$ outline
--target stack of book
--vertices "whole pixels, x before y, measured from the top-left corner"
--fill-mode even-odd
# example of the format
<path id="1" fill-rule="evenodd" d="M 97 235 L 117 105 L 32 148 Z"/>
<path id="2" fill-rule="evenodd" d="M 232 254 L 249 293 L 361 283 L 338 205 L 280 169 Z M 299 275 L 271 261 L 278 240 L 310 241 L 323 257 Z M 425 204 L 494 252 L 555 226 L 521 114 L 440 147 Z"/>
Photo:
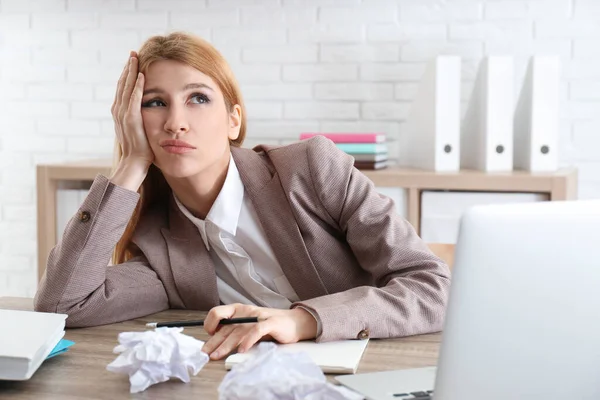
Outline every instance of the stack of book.
<path id="1" fill-rule="evenodd" d="M 359 169 L 371 170 L 387 168 L 388 150 L 385 134 L 379 133 L 301 133 L 300 140 L 308 139 L 318 135 L 326 137 L 333 141 L 338 148 L 355 158 L 355 167 Z"/>
<path id="2" fill-rule="evenodd" d="M 67 346 L 58 346 L 65 333 L 64 329 L 67 315 L 63 314 L 9 310 L 0 310 L 0 320 L 3 324 L 0 330 L 0 380 L 26 380 L 30 378 L 46 358 L 65 351 Z"/>

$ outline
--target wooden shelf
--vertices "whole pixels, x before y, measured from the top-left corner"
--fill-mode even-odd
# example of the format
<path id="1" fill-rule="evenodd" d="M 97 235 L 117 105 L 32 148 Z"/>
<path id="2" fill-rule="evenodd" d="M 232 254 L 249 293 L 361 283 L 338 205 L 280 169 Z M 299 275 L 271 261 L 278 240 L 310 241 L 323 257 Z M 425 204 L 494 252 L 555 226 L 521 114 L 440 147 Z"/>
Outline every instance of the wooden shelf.
<path id="1" fill-rule="evenodd" d="M 72 180 L 93 181 L 96 175 L 100 173 L 106 175 L 110 174 L 112 164 L 110 160 L 102 159 L 98 159 L 96 160 L 90 160 L 71 162 L 60 164 L 38 165 L 38 172 L 41 168 L 46 170 L 49 178 L 60 180 Z"/>
<path id="2" fill-rule="evenodd" d="M 407 188 L 417 188 L 425 190 L 485 191 L 513 192 L 542 192 L 549 193 L 555 190 L 562 190 L 561 185 L 576 178 L 576 171 L 573 167 L 550 173 L 533 173 L 525 171 L 497 172 L 493 173 L 471 170 L 461 170 L 457 172 L 437 172 L 398 167 L 389 168 L 375 171 L 367 170 L 361 171 L 367 176 L 374 181 L 377 186 L 395 186 Z"/>
<path id="3" fill-rule="evenodd" d="M 421 212 L 421 193 L 428 190 L 539 193 L 546 194 L 551 201 L 574 200 L 577 196 L 577 170 L 573 168 L 561 169 L 555 172 L 535 173 L 524 171 L 515 171 L 499 173 L 492 173 L 470 170 L 463 170 L 456 172 L 438 172 L 392 166 L 381 170 L 361 170 L 365 175 L 373 181 L 376 186 L 405 188 L 408 192 L 407 201 L 407 219 L 419 233 Z M 112 162 L 109 158 L 55 164 L 37 165 L 38 265 L 38 279 L 40 279 L 50 251 L 56 243 L 56 194 L 59 182 L 70 181 L 93 181 L 97 174 L 110 175 Z"/>

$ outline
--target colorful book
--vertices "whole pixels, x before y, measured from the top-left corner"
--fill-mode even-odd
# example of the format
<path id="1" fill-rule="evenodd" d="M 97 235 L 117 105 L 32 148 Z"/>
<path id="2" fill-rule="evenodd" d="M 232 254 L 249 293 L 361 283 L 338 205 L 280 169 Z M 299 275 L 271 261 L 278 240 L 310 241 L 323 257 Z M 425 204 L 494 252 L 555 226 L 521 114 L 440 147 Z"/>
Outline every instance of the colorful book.
<path id="1" fill-rule="evenodd" d="M 352 155 L 353 154 L 374 154 L 387 153 L 387 145 L 379 143 L 380 144 L 370 143 L 336 143 L 336 146 L 341 150 Z"/>
<path id="2" fill-rule="evenodd" d="M 382 143 L 386 141 L 386 135 L 382 133 L 301 133 L 300 140 L 308 139 L 318 135 L 327 137 L 335 143 Z"/>
<path id="3" fill-rule="evenodd" d="M 62 354 L 68 351 L 69 347 L 70 347 L 75 344 L 75 342 L 65 339 L 61 339 L 51 352 L 46 358 L 47 359 L 51 358 L 57 355 Z"/>
<path id="4" fill-rule="evenodd" d="M 379 162 L 387 160 L 388 156 L 387 152 L 383 153 L 375 154 L 351 154 L 357 162 Z"/>
<path id="5" fill-rule="evenodd" d="M 379 162 L 355 162 L 354 165 L 355 168 L 365 170 L 374 170 L 381 169 L 387 167 L 387 160 Z"/>

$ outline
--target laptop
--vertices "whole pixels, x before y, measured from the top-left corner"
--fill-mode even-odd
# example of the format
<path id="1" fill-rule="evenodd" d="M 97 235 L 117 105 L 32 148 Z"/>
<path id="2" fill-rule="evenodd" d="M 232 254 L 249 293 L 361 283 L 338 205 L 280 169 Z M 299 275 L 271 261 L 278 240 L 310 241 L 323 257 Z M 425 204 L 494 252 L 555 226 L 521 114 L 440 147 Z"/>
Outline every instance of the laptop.
<path id="1" fill-rule="evenodd" d="M 338 376 L 336 381 L 372 400 L 406 399 L 463 400 L 495 400 L 600 399 L 600 200 L 572 201 L 479 206 L 469 209 L 461 219 L 448 306 L 437 367 Z"/>

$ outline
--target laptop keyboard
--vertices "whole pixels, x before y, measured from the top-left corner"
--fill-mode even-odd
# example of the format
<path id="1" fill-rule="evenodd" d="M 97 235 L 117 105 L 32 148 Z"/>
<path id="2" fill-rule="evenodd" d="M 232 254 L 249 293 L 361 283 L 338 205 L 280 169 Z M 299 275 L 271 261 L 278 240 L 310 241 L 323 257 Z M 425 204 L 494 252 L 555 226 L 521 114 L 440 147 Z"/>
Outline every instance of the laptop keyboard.
<path id="1" fill-rule="evenodd" d="M 398 399 L 405 400 L 432 400 L 433 398 L 433 390 L 429 390 L 427 391 L 422 391 L 406 393 L 397 393 L 393 394 L 393 397 Z"/>

